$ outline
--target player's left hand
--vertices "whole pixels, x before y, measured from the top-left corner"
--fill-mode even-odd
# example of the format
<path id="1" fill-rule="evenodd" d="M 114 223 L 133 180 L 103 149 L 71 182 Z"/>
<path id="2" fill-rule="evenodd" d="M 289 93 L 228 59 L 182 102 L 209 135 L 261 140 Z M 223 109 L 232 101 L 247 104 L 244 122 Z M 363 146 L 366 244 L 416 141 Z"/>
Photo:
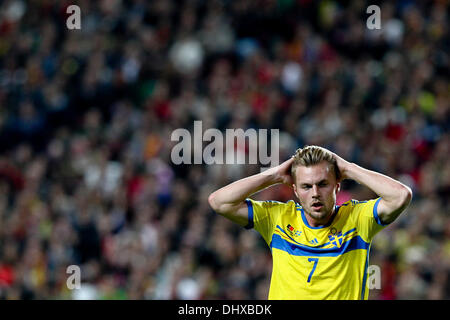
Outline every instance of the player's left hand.
<path id="1" fill-rule="evenodd" d="M 351 163 L 345 160 L 341 157 L 334 153 L 333 152 L 334 157 L 336 160 L 338 168 L 340 172 L 340 181 L 344 180 L 349 178 L 348 174 L 351 164 Z"/>

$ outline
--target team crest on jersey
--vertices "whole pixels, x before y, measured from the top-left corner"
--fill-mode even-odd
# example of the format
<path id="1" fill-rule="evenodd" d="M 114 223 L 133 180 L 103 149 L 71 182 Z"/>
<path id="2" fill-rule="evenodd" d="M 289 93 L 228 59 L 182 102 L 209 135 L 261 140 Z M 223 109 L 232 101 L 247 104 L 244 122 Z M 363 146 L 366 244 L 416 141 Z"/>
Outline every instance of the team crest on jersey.
<path id="1" fill-rule="evenodd" d="M 332 228 L 328 237 L 330 241 L 335 247 L 340 248 L 343 242 L 343 238 L 342 233 L 341 231 L 338 231 L 334 228 Z"/>
<path id="2" fill-rule="evenodd" d="M 292 227 L 289 223 L 287 226 L 287 229 L 289 233 L 292 237 L 297 236 L 299 236 L 303 233 L 300 231 L 294 229 L 296 228 Z"/>

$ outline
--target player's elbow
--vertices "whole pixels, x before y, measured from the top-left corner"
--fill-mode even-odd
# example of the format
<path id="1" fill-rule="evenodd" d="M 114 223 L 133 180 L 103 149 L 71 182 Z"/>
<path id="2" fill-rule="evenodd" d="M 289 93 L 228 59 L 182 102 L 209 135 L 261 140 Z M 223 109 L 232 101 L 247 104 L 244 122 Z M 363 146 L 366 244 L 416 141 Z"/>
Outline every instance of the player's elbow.
<path id="1" fill-rule="evenodd" d="M 216 193 L 214 192 L 210 194 L 208 198 L 208 202 L 210 206 L 215 212 L 220 213 L 220 205 L 217 200 Z"/>
<path id="2" fill-rule="evenodd" d="M 388 201 L 385 200 L 384 205 L 385 205 L 384 210 L 378 213 L 379 216 L 383 224 L 389 224 L 396 220 L 399 215 L 405 210 L 412 200 L 413 194 L 410 188 L 406 186 L 402 185 L 398 191 L 393 198 Z"/>
<path id="3" fill-rule="evenodd" d="M 233 205 L 220 200 L 220 192 L 218 195 L 217 191 L 216 191 L 211 194 L 210 194 L 208 198 L 208 202 L 213 211 L 221 215 L 226 215 L 231 211 L 234 209 Z"/>
<path id="4" fill-rule="evenodd" d="M 413 193 L 410 187 L 406 186 L 403 186 L 400 198 L 400 207 L 405 208 L 409 205 L 412 200 L 413 196 Z"/>
<path id="5" fill-rule="evenodd" d="M 396 212 L 398 213 L 393 215 L 396 216 L 407 208 L 410 203 L 412 199 L 413 195 L 412 190 L 407 186 L 403 185 L 399 188 L 398 192 L 395 197 L 392 201 L 390 207 L 392 212 Z"/>

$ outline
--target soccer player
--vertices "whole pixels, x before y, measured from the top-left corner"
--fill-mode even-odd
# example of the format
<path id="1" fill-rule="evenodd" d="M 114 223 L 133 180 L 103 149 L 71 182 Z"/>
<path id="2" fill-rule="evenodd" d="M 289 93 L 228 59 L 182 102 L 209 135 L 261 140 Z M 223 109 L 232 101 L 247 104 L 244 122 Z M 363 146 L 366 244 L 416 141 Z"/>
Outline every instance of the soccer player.
<path id="1" fill-rule="evenodd" d="M 246 228 L 254 228 L 260 233 L 272 251 L 273 266 L 268 299 L 368 299 L 369 292 L 366 288 L 368 261 L 371 242 L 375 234 L 391 223 L 405 210 L 412 198 L 411 188 L 387 176 L 361 167 L 345 160 L 328 150 L 318 146 L 308 146 L 297 150 L 294 156 L 278 166 L 232 183 L 212 193 L 208 200 L 214 211 Z M 374 191 L 380 197 L 367 201 L 350 200 L 340 206 L 336 206 L 336 197 L 343 179 L 352 179 Z M 280 183 L 291 185 L 299 202 L 257 201 L 248 197 L 268 187 Z"/>

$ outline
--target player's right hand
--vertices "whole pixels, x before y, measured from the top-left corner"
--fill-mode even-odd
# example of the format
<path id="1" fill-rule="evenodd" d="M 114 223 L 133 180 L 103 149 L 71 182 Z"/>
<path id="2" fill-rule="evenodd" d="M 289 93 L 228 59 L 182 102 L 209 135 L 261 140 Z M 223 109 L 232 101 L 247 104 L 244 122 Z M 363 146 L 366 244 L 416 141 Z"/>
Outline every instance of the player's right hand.
<path id="1" fill-rule="evenodd" d="M 295 157 L 291 157 L 291 158 L 285 161 L 279 165 L 273 168 L 269 169 L 269 171 L 273 169 L 276 181 L 276 182 L 285 184 L 292 187 L 292 185 L 294 182 L 291 175 L 291 168 L 294 158 Z"/>

